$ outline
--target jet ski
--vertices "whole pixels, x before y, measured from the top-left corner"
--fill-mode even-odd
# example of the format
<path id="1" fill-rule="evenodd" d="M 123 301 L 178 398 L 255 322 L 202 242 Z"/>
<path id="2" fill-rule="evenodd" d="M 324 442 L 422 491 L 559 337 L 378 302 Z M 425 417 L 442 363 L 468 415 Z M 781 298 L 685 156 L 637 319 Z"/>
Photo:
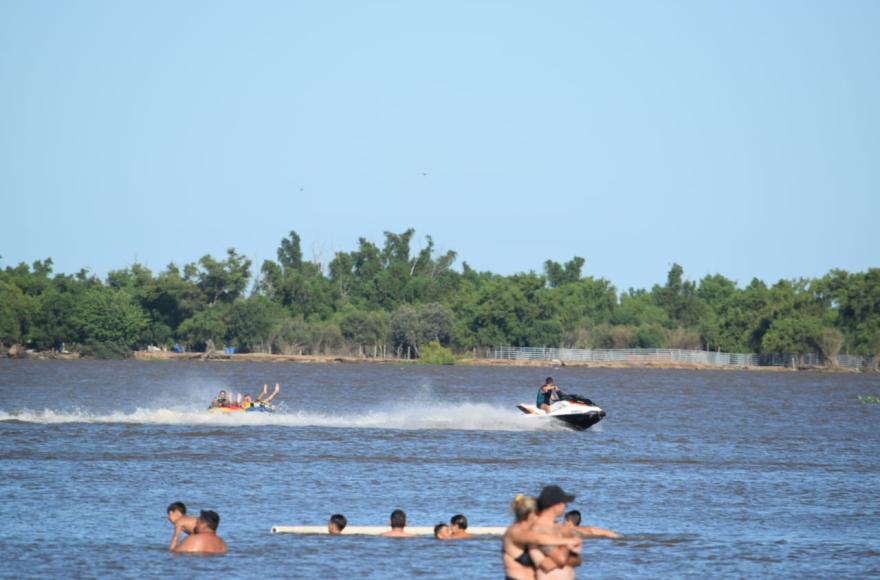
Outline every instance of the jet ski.
<path id="1" fill-rule="evenodd" d="M 562 422 L 568 427 L 578 431 L 584 431 L 600 421 L 606 416 L 606 412 L 596 405 L 589 399 L 573 394 L 560 393 L 562 398 L 550 405 L 550 412 L 548 413 L 535 406 L 522 403 L 517 404 L 517 408 L 528 416 L 544 420 L 552 419 Z"/>

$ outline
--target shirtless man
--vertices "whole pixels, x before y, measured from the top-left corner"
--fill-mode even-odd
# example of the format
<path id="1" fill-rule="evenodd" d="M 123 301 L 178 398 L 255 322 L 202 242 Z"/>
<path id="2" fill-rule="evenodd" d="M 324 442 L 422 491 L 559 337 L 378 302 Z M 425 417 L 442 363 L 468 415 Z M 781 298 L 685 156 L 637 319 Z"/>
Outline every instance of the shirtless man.
<path id="1" fill-rule="evenodd" d="M 581 537 L 610 538 L 615 539 L 624 537 L 617 532 L 594 526 L 581 526 L 581 513 L 575 509 L 565 513 L 563 526 L 573 528 Z"/>
<path id="2" fill-rule="evenodd" d="M 404 511 L 396 508 L 390 515 L 390 524 L 391 530 L 381 534 L 381 536 L 390 537 L 413 537 L 413 535 L 404 531 L 406 524 L 406 515 Z"/>
<path id="3" fill-rule="evenodd" d="M 220 521 L 220 516 L 214 511 L 202 510 L 198 519 L 193 534 L 189 535 L 186 539 L 173 549 L 174 552 L 179 553 L 221 554 L 227 552 L 227 544 L 215 533 Z"/>
<path id="4" fill-rule="evenodd" d="M 171 550 L 175 549 L 182 531 L 188 534 L 194 533 L 194 529 L 197 522 L 197 518 L 186 515 L 186 507 L 184 503 L 180 502 L 174 502 L 167 507 L 167 520 L 174 525 L 174 531 L 169 548 Z"/>
<path id="5" fill-rule="evenodd" d="M 450 521 L 451 539 L 469 539 L 474 537 L 473 535 L 467 532 L 468 522 L 466 517 L 462 514 L 457 514 L 452 517 Z"/>
<path id="6" fill-rule="evenodd" d="M 530 548 L 529 553 L 537 571 L 536 577 L 538 580 L 551 579 L 574 580 L 576 567 L 581 565 L 580 547 L 572 549 L 566 547 L 540 546 Z M 559 486 L 550 485 L 543 488 L 537 500 L 537 504 L 540 511 L 533 527 L 534 531 L 545 533 L 553 533 L 569 537 L 577 536 L 574 531 L 556 523 L 557 519 L 563 516 L 567 503 L 574 501 L 575 496 L 565 493 Z"/>

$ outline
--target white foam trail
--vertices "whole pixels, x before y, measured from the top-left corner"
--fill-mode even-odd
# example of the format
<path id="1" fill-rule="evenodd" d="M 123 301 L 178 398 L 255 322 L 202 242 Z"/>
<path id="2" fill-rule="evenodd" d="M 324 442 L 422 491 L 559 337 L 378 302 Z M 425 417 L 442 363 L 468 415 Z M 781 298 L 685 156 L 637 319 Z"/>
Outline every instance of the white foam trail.
<path id="1" fill-rule="evenodd" d="M 64 412 L 47 409 L 37 411 L 25 409 L 11 412 L 0 410 L 0 421 L 16 421 L 45 424 L 84 423 L 233 426 L 256 425 L 267 425 L 301 427 L 362 428 L 464 430 L 554 430 L 560 428 L 551 422 L 542 421 L 519 414 L 516 409 L 481 403 L 436 403 L 422 403 L 410 406 L 399 405 L 367 410 L 361 413 L 340 413 L 304 411 L 281 411 L 274 413 L 236 413 L 222 414 L 184 408 L 139 408 L 132 412 L 115 411 L 104 414 L 97 414 L 82 409 Z"/>

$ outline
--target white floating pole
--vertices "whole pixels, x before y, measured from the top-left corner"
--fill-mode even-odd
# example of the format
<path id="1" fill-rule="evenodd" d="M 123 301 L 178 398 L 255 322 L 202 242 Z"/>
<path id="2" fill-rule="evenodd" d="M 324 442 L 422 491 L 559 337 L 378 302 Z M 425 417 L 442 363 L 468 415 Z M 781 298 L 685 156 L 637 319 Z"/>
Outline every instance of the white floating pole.
<path id="1" fill-rule="evenodd" d="M 271 533 L 276 534 L 321 534 L 328 535 L 327 526 L 288 526 L 278 525 L 271 528 Z M 380 535 L 390 530 L 389 526 L 346 526 L 341 535 Z M 499 536 L 503 535 L 506 529 L 505 527 L 468 527 L 467 532 L 473 535 L 482 535 Z M 429 527 L 421 526 L 407 526 L 404 531 L 417 536 L 433 536 L 434 532 L 433 526 Z"/>

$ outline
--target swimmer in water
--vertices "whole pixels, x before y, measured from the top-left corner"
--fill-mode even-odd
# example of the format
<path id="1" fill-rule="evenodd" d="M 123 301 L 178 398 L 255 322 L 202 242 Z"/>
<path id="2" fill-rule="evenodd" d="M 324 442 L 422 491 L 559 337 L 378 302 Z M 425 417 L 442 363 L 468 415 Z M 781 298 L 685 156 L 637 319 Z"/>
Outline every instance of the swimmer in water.
<path id="1" fill-rule="evenodd" d="M 466 517 L 462 514 L 457 514 L 452 517 L 450 521 L 451 535 L 451 539 L 470 539 L 474 537 L 473 535 L 467 532 L 468 522 Z"/>
<path id="2" fill-rule="evenodd" d="M 182 502 L 174 502 L 167 507 L 167 520 L 174 525 L 174 531 L 169 548 L 173 550 L 176 546 L 182 532 L 189 534 L 193 534 L 197 521 L 196 517 L 186 515 L 186 505 Z"/>
<path id="3" fill-rule="evenodd" d="M 567 526 L 573 528 L 581 537 L 606 538 L 610 538 L 615 539 L 624 537 L 620 534 L 610 530 L 594 526 L 581 526 L 581 513 L 575 509 L 565 513 L 563 526 Z"/>
<path id="4" fill-rule="evenodd" d="M 448 524 L 442 523 L 438 523 L 434 528 L 434 537 L 439 540 L 447 540 L 452 539 L 452 533 Z"/>
<path id="5" fill-rule="evenodd" d="M 381 536 L 390 537 L 413 537 L 413 535 L 405 532 L 405 528 L 407 519 L 404 510 L 396 509 L 391 513 L 389 522 L 390 524 L 391 530 L 381 534 Z"/>
<path id="6" fill-rule="evenodd" d="M 203 510 L 198 519 L 193 534 L 189 535 L 183 542 L 173 548 L 173 552 L 184 553 L 221 554 L 227 552 L 227 544 L 215 533 L 220 521 L 220 517 L 216 512 Z"/>
<path id="7" fill-rule="evenodd" d="M 328 533 L 332 535 L 337 535 L 341 533 L 347 524 L 347 520 L 345 516 L 341 514 L 332 514 L 328 522 Z"/>

